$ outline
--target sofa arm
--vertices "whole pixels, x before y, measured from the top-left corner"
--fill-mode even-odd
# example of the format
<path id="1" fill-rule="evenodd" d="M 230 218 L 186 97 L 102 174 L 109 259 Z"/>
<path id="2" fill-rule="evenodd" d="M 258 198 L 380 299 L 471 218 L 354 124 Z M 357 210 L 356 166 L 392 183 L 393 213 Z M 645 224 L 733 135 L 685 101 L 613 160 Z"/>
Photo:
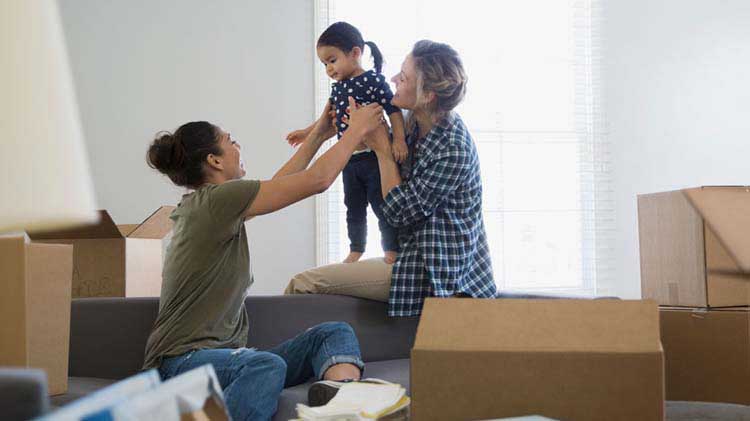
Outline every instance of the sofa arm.
<path id="1" fill-rule="evenodd" d="M 146 342 L 158 312 L 159 299 L 155 298 L 82 298 L 73 300 L 71 310 L 70 354 L 69 359 L 69 377 L 92 377 L 110 379 L 122 379 L 137 373 L 142 367 Z"/>
<path id="2" fill-rule="evenodd" d="M 48 411 L 49 403 L 46 374 L 41 370 L 31 369 L 0 368 L 0 419 L 9 421 L 18 420 L 26 420 L 37 417 Z"/>

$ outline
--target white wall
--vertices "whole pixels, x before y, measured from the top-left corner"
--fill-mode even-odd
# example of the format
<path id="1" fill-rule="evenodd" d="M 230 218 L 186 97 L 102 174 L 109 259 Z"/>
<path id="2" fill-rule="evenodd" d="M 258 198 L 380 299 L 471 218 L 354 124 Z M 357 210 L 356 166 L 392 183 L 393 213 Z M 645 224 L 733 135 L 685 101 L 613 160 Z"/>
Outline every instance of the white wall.
<path id="1" fill-rule="evenodd" d="M 131 0 L 116 2 L 89 0 L 60 0 L 99 204 L 121 223 L 136 223 L 162 203 L 177 203 L 181 192 L 145 165 L 144 153 L 154 133 L 193 119 L 206 119 L 222 125 L 241 140 L 249 177 L 267 178 L 291 153 L 282 138 L 288 130 L 308 123 L 313 113 L 313 1 L 268 1 Z M 636 194 L 707 184 L 750 184 L 750 81 L 750 0 L 604 0 L 604 76 L 607 113 L 612 150 L 617 217 L 616 276 L 613 285 L 602 285 L 602 292 L 629 297 L 640 296 Z M 278 213 L 249 222 L 256 282 L 250 293 L 278 293 L 292 274 L 314 264 L 314 203 L 310 199 Z"/>
<path id="2" fill-rule="evenodd" d="M 750 0 L 705 1 L 701 0 L 605 0 L 604 39 L 606 106 L 613 157 L 614 187 L 617 199 L 617 282 L 609 291 L 628 297 L 640 297 L 640 277 L 637 226 L 636 195 L 691 186 L 718 184 L 750 184 L 750 14 Z"/>
<path id="3" fill-rule="evenodd" d="M 241 141 L 249 178 L 268 178 L 292 153 L 283 138 L 289 130 L 309 123 L 313 115 L 313 2 L 296 0 L 270 1 L 129 0 L 125 1 L 60 0 L 61 10 L 99 206 L 109 210 L 117 223 L 138 223 L 161 204 L 176 204 L 183 192 L 146 165 L 144 157 L 148 144 L 158 130 L 174 130 L 179 124 L 193 120 L 206 120 L 219 124 Z M 276 214 L 260 217 L 248 223 L 256 282 L 250 293 L 280 293 L 291 275 L 315 264 L 314 200 L 309 199 Z"/>

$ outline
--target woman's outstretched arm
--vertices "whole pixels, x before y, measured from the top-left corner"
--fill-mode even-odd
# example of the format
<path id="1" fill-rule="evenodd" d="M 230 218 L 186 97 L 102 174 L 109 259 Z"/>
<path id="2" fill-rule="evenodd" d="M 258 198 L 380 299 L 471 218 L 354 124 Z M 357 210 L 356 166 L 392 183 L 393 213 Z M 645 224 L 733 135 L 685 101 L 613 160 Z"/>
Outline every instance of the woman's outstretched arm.
<path id="1" fill-rule="evenodd" d="M 350 106 L 352 110 L 348 129 L 339 141 L 309 167 L 305 169 L 321 145 L 330 129 L 330 124 L 325 115 L 317 122 L 316 127 L 294 156 L 283 166 L 271 180 L 262 181 L 256 197 L 245 212 L 247 218 L 276 211 L 303 199 L 326 190 L 334 181 L 365 136 L 380 126 L 382 119 L 382 108 L 375 103 L 356 109 L 353 98 L 349 98 Z"/>
<path id="2" fill-rule="evenodd" d="M 301 145 L 294 155 L 276 172 L 272 179 L 289 175 L 296 173 L 305 169 L 324 142 L 334 136 L 336 132 L 335 127 L 332 122 L 333 114 L 332 116 L 330 102 L 328 102 L 319 118 L 313 125 L 311 130 L 306 139 Z"/>

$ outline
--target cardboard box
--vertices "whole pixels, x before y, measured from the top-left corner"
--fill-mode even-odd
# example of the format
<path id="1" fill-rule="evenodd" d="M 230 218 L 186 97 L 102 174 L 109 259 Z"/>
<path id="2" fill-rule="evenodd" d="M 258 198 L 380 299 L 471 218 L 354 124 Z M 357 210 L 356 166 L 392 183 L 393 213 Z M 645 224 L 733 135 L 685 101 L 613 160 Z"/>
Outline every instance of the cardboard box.
<path id="1" fill-rule="evenodd" d="M 668 400 L 720 402 L 750 405 L 750 390 L 747 386 L 750 382 L 750 308 L 709 310 L 666 308 L 660 308 L 661 336 L 665 354 L 666 395 Z"/>
<path id="2" fill-rule="evenodd" d="M 106 211 L 100 211 L 100 221 L 96 224 L 62 231 L 46 232 L 30 232 L 29 236 L 35 243 L 57 243 L 72 244 L 74 248 L 74 267 L 72 283 L 72 298 L 93 297 L 146 297 L 160 296 L 163 256 L 173 224 L 169 217 L 174 208 L 170 206 L 162 206 L 138 226 L 126 225 L 117 226 Z"/>
<path id="3" fill-rule="evenodd" d="M 654 299 L 661 305 L 695 307 L 722 307 L 750 305 L 750 187 L 701 187 L 690 189 L 638 196 L 638 207 L 642 294 L 644 298 Z"/>
<path id="4" fill-rule="evenodd" d="M 0 366 L 30 367 L 43 369 L 47 373 L 49 393 L 53 395 L 65 393 L 67 389 L 71 299 L 71 284 L 73 247 L 67 245 L 31 244 L 25 235 L 0 236 Z"/>
<path id="5" fill-rule="evenodd" d="M 412 420 L 472 420 L 523 416 L 533 414 L 563 420 L 662 420 L 664 415 L 663 353 L 660 342 L 657 306 L 653 301 L 589 300 L 520 300 L 448 299 L 428 298 L 425 303 L 411 356 Z"/>
<path id="6" fill-rule="evenodd" d="M 206 400 L 202 408 L 187 413 L 181 414 L 180 421 L 229 421 L 228 409 L 223 401 L 216 397 L 208 397 Z"/>

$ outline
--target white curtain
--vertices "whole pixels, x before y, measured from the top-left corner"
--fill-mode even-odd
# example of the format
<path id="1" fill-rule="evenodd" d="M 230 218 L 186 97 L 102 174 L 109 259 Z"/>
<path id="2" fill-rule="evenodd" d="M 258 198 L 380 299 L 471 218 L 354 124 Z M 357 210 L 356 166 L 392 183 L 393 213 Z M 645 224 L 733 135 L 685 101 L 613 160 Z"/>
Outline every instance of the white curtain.
<path id="1" fill-rule="evenodd" d="M 375 2 L 355 0 L 317 0 L 315 38 L 331 23 L 342 20 L 359 27 L 366 41 L 374 41 L 385 55 L 384 73 L 389 77 L 399 71 L 402 61 L 417 40 L 426 39 L 448 43 L 461 54 L 469 79 L 467 98 L 457 109 L 470 129 L 480 155 L 483 189 L 484 216 L 498 288 L 506 290 L 537 290 L 597 294 L 597 284 L 606 285 L 612 274 L 614 215 L 600 81 L 600 10 L 598 0 L 509 0 L 493 1 L 467 0 L 459 2 L 447 0 L 382 0 Z M 341 261 L 348 251 L 343 193 L 340 180 L 317 200 L 318 265 Z M 382 255 L 377 221 L 371 212 L 368 219 L 368 243 L 366 256 Z M 319 113 L 329 95 L 330 82 L 316 60 L 316 99 Z M 363 65 L 367 68 L 373 64 L 366 55 Z"/>

